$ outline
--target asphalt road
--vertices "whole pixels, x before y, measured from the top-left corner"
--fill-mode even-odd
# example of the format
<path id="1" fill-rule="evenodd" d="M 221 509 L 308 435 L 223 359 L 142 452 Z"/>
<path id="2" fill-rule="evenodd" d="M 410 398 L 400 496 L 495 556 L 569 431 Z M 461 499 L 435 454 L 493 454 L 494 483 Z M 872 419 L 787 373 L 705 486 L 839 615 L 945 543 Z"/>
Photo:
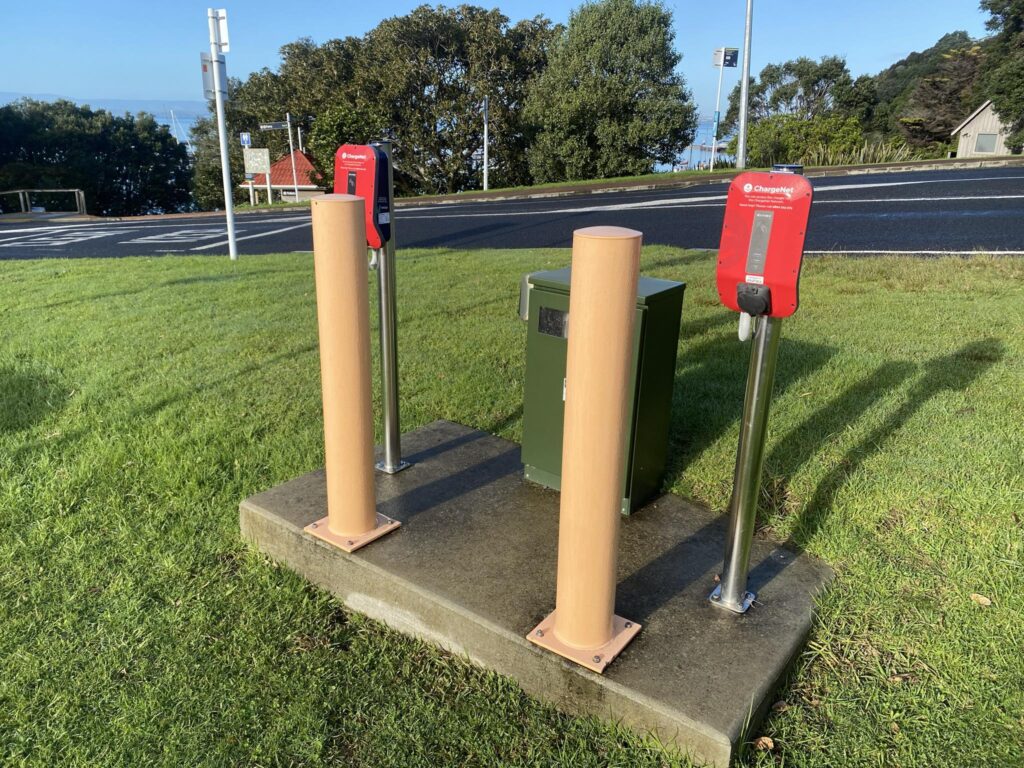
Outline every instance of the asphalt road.
<path id="1" fill-rule="evenodd" d="M 808 253 L 904 253 L 921 254 L 997 252 L 1024 256 L 1024 167 L 880 174 L 813 179 L 815 194 L 806 246 Z M 595 225 L 620 225 L 643 231 L 645 242 L 696 248 L 716 248 L 720 235 L 727 184 L 722 182 L 680 189 L 598 194 L 564 198 L 526 199 L 399 208 L 395 215 L 398 247 L 501 248 L 569 246 L 574 229 Z M 221 217 L 195 216 L 77 224 L 40 223 L 0 225 L 0 259 L 59 258 L 179 254 L 227 254 L 226 231 Z M 242 255 L 312 250 L 309 213 L 303 210 L 277 213 L 250 213 L 237 216 L 238 245 Z"/>

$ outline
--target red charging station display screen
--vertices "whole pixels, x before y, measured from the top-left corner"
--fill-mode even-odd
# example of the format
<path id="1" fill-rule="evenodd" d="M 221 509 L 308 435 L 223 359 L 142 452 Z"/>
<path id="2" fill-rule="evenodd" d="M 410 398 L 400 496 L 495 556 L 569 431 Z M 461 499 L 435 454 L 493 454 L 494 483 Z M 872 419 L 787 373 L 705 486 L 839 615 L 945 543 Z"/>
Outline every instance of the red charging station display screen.
<path id="1" fill-rule="evenodd" d="M 729 186 L 717 268 L 717 286 L 721 302 L 734 311 L 743 311 L 738 303 L 737 294 L 747 288 L 767 287 L 770 292 L 770 309 L 763 315 L 773 317 L 788 317 L 796 311 L 798 304 L 798 287 L 804 244 L 812 197 L 811 183 L 801 175 L 781 173 L 746 172 L 736 177 Z"/>
<path id="2" fill-rule="evenodd" d="M 335 158 L 335 172 L 334 193 L 355 195 L 364 198 L 367 245 L 372 248 L 380 248 L 391 238 L 391 205 L 388 178 L 387 156 L 374 146 L 344 144 L 337 150 Z"/>

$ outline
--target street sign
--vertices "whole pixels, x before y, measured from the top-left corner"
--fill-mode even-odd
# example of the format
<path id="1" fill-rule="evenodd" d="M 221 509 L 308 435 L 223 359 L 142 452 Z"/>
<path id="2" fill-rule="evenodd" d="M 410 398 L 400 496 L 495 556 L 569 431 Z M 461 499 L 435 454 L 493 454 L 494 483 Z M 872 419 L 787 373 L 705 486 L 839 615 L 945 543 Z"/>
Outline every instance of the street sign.
<path id="1" fill-rule="evenodd" d="M 259 148 L 243 147 L 244 170 L 247 174 L 270 173 L 270 151 L 266 148 Z"/>
<path id="2" fill-rule="evenodd" d="M 251 147 L 252 142 L 251 139 L 251 133 L 247 132 L 240 132 L 239 137 L 241 146 L 246 147 Z"/>
<path id="3" fill-rule="evenodd" d="M 284 121 L 261 123 L 259 125 L 259 130 L 263 131 L 284 130 L 288 128 L 288 123 Z"/>
<path id="4" fill-rule="evenodd" d="M 713 61 L 713 66 L 720 67 L 728 67 L 735 68 L 738 64 L 738 58 L 739 48 L 718 48 L 714 50 Z"/>
<path id="5" fill-rule="evenodd" d="M 208 99 L 215 99 L 215 85 L 212 61 L 211 57 L 209 53 L 201 52 L 201 66 L 203 81 L 204 97 Z M 218 58 L 218 66 L 220 70 L 219 80 L 221 84 L 227 84 L 226 61 L 225 57 L 221 55 Z"/>

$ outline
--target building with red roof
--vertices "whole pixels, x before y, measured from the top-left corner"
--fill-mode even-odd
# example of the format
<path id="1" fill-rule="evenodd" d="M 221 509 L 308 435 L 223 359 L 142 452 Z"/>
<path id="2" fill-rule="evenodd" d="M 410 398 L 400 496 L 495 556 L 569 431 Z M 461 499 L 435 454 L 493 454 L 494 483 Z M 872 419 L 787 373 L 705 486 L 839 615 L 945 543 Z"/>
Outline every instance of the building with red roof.
<path id="1" fill-rule="evenodd" d="M 309 155 L 301 150 L 296 150 L 290 155 L 286 154 L 270 166 L 270 189 L 275 198 L 284 202 L 303 201 L 322 194 L 326 191 L 313 181 L 317 176 Z M 245 181 L 242 186 L 250 192 L 250 201 L 256 204 L 260 203 L 260 195 L 266 196 L 267 187 L 266 174 L 258 173 Z M 295 175 L 293 181 L 292 156 L 295 161 Z M 298 197 L 294 194 L 297 180 Z"/>

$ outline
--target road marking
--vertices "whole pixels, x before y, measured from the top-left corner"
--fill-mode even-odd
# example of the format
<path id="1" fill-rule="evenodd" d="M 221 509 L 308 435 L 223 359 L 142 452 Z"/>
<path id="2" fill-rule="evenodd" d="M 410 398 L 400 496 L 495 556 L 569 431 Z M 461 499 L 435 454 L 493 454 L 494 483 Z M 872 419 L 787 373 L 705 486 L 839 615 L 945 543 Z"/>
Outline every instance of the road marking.
<path id="1" fill-rule="evenodd" d="M 309 226 L 308 222 L 267 232 L 254 234 L 243 237 L 236 238 L 236 241 L 239 241 L 264 237 L 289 231 L 300 228 Z M 204 250 L 229 244 L 228 240 L 217 242 L 191 248 L 190 251 L 195 251 Z"/>
<path id="2" fill-rule="evenodd" d="M 0 247 L 6 248 L 15 247 L 59 247 L 106 237 L 112 237 L 120 233 L 116 231 L 104 231 L 82 232 L 77 231 L 64 233 L 51 233 L 35 238 L 24 239 L 19 242 L 8 242 L 0 243 Z"/>
<path id="3" fill-rule="evenodd" d="M 904 186 L 924 184 L 959 183 L 961 184 L 985 181 L 1018 180 L 1024 178 L 1024 176 L 1015 175 L 1011 176 L 983 177 L 965 179 L 936 179 L 908 180 L 888 182 L 871 182 L 852 184 L 813 185 L 815 192 L 826 191 L 833 191 L 876 188 L 895 186 Z"/>
<path id="4" fill-rule="evenodd" d="M 1005 250 L 981 249 L 965 251 L 941 250 L 898 250 L 874 249 L 872 250 L 810 250 L 804 251 L 804 255 L 908 255 L 983 256 L 987 255 L 1002 256 L 1019 256 L 1024 255 L 1024 251 L 1016 250 Z"/>
<path id="5" fill-rule="evenodd" d="M 220 227 L 216 230 L 212 231 L 208 229 L 184 229 L 150 235 L 124 241 L 119 241 L 119 244 L 146 244 L 169 243 L 188 243 L 226 236 L 226 230 Z M 239 233 L 246 230 L 238 229 Z"/>

